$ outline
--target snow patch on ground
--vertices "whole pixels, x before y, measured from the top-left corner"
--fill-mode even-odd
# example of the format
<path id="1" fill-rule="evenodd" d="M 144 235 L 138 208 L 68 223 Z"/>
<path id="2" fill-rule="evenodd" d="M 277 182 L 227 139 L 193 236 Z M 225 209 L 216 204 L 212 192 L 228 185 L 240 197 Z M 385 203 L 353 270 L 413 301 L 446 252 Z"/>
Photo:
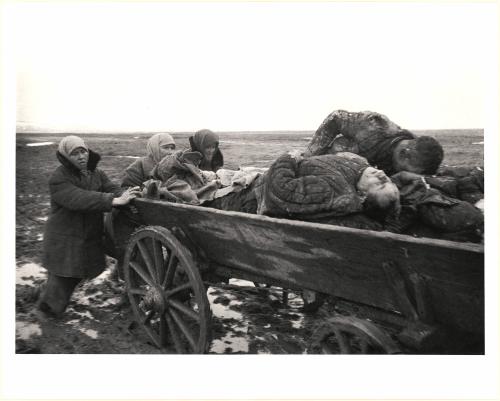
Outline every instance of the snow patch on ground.
<path id="1" fill-rule="evenodd" d="M 221 140 L 220 143 L 225 144 L 230 144 L 247 145 L 260 145 L 260 143 L 256 141 L 257 142 L 249 142 L 230 140 Z"/>
<path id="2" fill-rule="evenodd" d="M 93 330 L 94 329 L 89 329 L 79 328 L 79 331 L 88 336 L 94 339 L 96 339 L 98 338 L 98 334 L 97 331 Z"/>
<path id="3" fill-rule="evenodd" d="M 107 155 L 103 157 L 116 158 L 131 158 L 136 159 L 140 158 L 140 156 L 136 156 L 120 155 Z"/>
<path id="4" fill-rule="evenodd" d="M 229 308 L 232 306 L 241 305 L 241 302 L 230 296 L 230 303 L 226 306 L 213 302 L 217 297 L 212 290 L 207 293 L 213 315 L 220 319 L 234 319 L 238 321 L 238 325 L 234 324 L 230 325 L 230 331 L 225 334 L 222 338 L 213 340 L 210 348 L 210 352 L 221 353 L 226 353 L 227 350 L 233 353 L 243 352 L 248 354 L 249 346 L 249 341 L 246 337 L 248 330 L 248 322 L 241 313 Z M 242 282 L 244 280 L 238 280 Z M 232 284 L 236 284 L 233 281 Z"/>
<path id="5" fill-rule="evenodd" d="M 39 264 L 33 263 L 27 263 L 16 267 L 16 285 L 24 285 L 35 286 L 33 282 L 37 279 L 43 279 L 47 276 L 43 268 Z"/>
<path id="6" fill-rule="evenodd" d="M 80 312 L 75 310 L 70 307 L 67 311 L 66 313 L 69 311 L 80 316 L 80 319 L 75 319 L 67 322 L 67 324 L 74 325 L 82 324 L 81 323 L 81 318 L 87 318 L 90 320 L 96 320 L 92 313 L 87 310 L 83 312 Z"/>
<path id="7" fill-rule="evenodd" d="M 220 339 L 213 340 L 211 344 L 210 351 L 211 352 L 219 354 L 224 354 L 226 350 L 230 350 L 232 354 L 233 353 L 238 353 L 242 352 L 247 354 L 249 349 L 249 344 L 247 340 L 240 337 L 235 337 L 232 332 L 228 332 L 225 336 Z M 246 334 L 246 332 L 239 332 L 235 330 L 235 333 L 240 334 Z"/>
<path id="8" fill-rule="evenodd" d="M 107 268 L 104 272 L 94 279 L 92 281 L 94 285 L 98 285 L 108 281 L 110 280 L 109 277 L 111 273 L 111 269 Z"/>
<path id="9" fill-rule="evenodd" d="M 42 331 L 39 324 L 27 322 L 16 322 L 16 338 L 22 339 L 23 340 L 27 340 L 32 337 L 34 336 L 38 336 L 42 334 Z"/>
<path id="10" fill-rule="evenodd" d="M 53 144 L 55 142 L 40 142 L 38 143 L 32 143 L 26 144 L 26 146 L 31 147 L 41 146 L 45 146 Z"/>

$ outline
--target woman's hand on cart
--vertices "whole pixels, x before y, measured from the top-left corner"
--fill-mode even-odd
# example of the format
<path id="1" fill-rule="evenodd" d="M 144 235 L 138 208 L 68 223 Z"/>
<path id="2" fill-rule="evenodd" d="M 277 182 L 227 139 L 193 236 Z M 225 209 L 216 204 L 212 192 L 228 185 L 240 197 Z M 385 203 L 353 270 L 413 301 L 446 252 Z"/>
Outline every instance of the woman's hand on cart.
<path id="1" fill-rule="evenodd" d="M 114 206 L 126 205 L 133 199 L 141 195 L 141 191 L 139 187 L 137 185 L 136 187 L 132 187 L 125 190 L 120 196 L 113 199 L 112 204 Z"/>

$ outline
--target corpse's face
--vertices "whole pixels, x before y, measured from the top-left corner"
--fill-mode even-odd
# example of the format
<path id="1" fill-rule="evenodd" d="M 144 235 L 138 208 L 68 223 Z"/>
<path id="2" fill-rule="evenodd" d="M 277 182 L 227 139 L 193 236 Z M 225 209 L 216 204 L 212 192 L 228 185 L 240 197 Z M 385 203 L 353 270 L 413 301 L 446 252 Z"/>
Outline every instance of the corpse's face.
<path id="1" fill-rule="evenodd" d="M 367 196 L 369 196 L 375 201 L 379 208 L 384 209 L 388 208 L 392 205 L 397 203 L 399 206 L 399 191 L 396 185 L 390 181 L 380 186 L 374 186 L 367 192 Z"/>
<path id="2" fill-rule="evenodd" d="M 70 161 L 77 167 L 81 170 L 87 168 L 88 159 L 89 155 L 87 150 L 85 148 L 79 147 L 78 147 L 71 152 L 69 156 Z"/>
<path id="3" fill-rule="evenodd" d="M 419 155 L 415 149 L 407 148 L 394 157 L 393 162 L 394 166 L 397 171 L 405 171 L 412 172 L 418 174 L 423 174 L 424 169 L 420 166 L 418 164 Z"/>
<path id="4" fill-rule="evenodd" d="M 362 175 L 357 184 L 359 190 L 365 193 L 376 190 L 378 191 L 382 191 L 387 188 L 394 184 L 390 180 L 384 172 L 373 167 L 369 167 L 364 170 Z"/>
<path id="5" fill-rule="evenodd" d="M 161 158 L 163 158 L 166 156 L 173 154 L 175 151 L 175 144 L 166 144 L 160 146 Z"/>
<path id="6" fill-rule="evenodd" d="M 217 145 L 213 144 L 209 145 L 210 146 L 205 147 L 203 152 L 206 159 L 208 160 L 212 160 L 213 157 L 217 148 Z"/>

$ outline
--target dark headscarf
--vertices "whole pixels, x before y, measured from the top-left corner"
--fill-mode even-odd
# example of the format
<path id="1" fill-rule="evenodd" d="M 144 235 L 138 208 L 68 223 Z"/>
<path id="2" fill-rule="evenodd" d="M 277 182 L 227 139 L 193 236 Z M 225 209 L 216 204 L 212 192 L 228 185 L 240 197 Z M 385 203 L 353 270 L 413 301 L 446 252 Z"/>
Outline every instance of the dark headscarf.
<path id="1" fill-rule="evenodd" d="M 215 172 L 222 167 L 224 163 L 222 154 L 219 148 L 219 136 L 210 130 L 206 129 L 202 129 L 204 130 L 197 131 L 194 136 L 190 137 L 189 140 L 192 151 L 196 151 L 201 153 L 205 155 L 204 151 L 208 146 L 215 145 L 216 149 L 213 156 L 211 162 L 205 159 L 205 156 L 201 161 L 199 167 L 202 170 L 214 171 Z"/>

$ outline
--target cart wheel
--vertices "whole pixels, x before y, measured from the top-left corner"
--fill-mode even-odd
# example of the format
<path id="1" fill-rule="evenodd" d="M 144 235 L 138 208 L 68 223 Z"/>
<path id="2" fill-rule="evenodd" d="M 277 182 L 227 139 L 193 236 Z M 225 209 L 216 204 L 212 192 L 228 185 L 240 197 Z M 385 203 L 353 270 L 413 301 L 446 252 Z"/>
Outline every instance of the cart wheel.
<path id="1" fill-rule="evenodd" d="M 130 238 L 124 257 L 123 264 L 127 291 L 134 314 L 139 323 L 158 347 L 164 349 L 167 344 L 173 344 L 177 353 L 203 353 L 208 350 L 211 314 L 205 287 L 191 253 L 168 229 L 158 226 L 149 226 L 138 229 Z"/>
<path id="2" fill-rule="evenodd" d="M 310 353 L 318 354 L 395 354 L 402 352 L 395 343 L 387 334 L 374 324 L 366 320 L 348 316 L 332 317 L 322 324 L 313 334 L 311 340 Z"/>

